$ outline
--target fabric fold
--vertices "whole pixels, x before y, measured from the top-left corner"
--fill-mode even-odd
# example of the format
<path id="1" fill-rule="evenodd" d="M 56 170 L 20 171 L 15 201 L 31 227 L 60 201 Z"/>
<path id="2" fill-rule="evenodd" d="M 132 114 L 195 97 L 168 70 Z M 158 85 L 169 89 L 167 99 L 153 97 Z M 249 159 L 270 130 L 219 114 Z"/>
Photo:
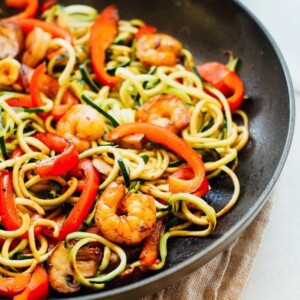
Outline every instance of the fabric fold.
<path id="1" fill-rule="evenodd" d="M 271 197 L 270 197 L 263 208 L 255 219 L 242 234 L 228 249 L 221 253 L 201 268 L 174 285 L 152 295 L 143 298 L 140 300 L 167 300 L 165 299 L 180 300 L 237 300 L 241 298 L 247 283 L 248 278 L 250 274 L 263 237 L 264 230 L 268 223 L 272 204 Z"/>

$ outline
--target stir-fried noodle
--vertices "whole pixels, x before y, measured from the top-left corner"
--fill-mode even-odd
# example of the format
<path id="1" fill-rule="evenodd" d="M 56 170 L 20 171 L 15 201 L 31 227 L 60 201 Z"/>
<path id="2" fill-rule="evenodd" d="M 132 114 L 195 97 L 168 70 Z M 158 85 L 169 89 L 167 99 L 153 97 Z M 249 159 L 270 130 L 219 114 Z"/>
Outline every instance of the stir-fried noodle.
<path id="1" fill-rule="evenodd" d="M 240 80 L 234 69 L 237 60 L 231 53 L 228 65 L 224 66 L 225 74 L 219 83 L 208 80 L 203 66 L 196 66 L 193 55 L 176 39 L 137 19 L 127 21 L 119 20 L 117 9 L 111 6 L 100 12 L 86 5 L 54 5 L 42 13 L 40 22 L 25 31 L 27 19 L 0 21 L 0 27 L 22 28 L 25 41 L 18 54 L 11 57 L 1 57 L 0 64 L 1 153 L 0 160 L 0 182 L 1 186 L 0 273 L 3 278 L 33 273 L 40 264 L 46 266 L 51 286 L 62 293 L 76 292 L 83 286 L 99 289 L 111 286 L 116 279 L 131 276 L 137 269 L 142 273 L 163 268 L 167 257 L 169 239 L 173 237 L 205 237 L 213 232 L 219 219 L 234 206 L 239 196 L 239 180 L 234 171 L 238 164 L 238 154 L 247 143 L 249 136 L 247 115 L 239 107 L 244 95 L 242 86 L 242 94 L 235 99 L 234 81 L 226 85 L 226 79 Z M 232 181 L 232 195 L 225 206 L 217 212 L 204 198 L 210 189 L 209 181 L 220 176 L 228 176 Z M 40 23 L 53 25 L 63 31 L 53 31 Z M 60 260 L 65 254 L 66 265 L 59 265 Z M 72 285 L 66 282 L 71 275 Z"/>

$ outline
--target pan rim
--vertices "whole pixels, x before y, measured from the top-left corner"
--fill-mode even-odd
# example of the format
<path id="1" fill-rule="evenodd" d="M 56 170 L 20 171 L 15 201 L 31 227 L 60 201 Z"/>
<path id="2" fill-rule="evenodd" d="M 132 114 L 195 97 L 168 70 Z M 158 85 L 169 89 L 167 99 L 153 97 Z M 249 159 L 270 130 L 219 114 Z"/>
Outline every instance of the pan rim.
<path id="1" fill-rule="evenodd" d="M 100 291 L 85 295 L 68 296 L 67 298 L 71 300 L 85 300 L 108 299 L 135 299 L 157 291 L 168 286 L 175 283 L 207 263 L 217 255 L 226 249 L 250 224 L 254 220 L 265 204 L 275 185 L 278 180 L 286 162 L 289 154 L 293 139 L 295 126 L 295 98 L 292 80 L 284 57 L 275 41 L 270 33 L 262 23 L 244 4 L 237 0 L 230 0 L 236 5 L 253 21 L 262 32 L 271 45 L 276 55 L 283 72 L 286 82 L 286 87 L 288 94 L 289 116 L 286 140 L 275 171 L 271 179 L 260 196 L 258 197 L 253 206 L 238 222 L 219 238 L 214 241 L 207 247 L 198 253 L 170 268 L 156 273 L 149 277 L 140 281 L 121 287 L 105 291 Z M 159 283 L 162 279 L 165 283 L 163 288 Z M 52 297 L 50 299 L 61 299 L 65 297 L 58 298 Z M 180 276 L 176 277 L 177 272 L 180 272 Z"/>
<path id="2" fill-rule="evenodd" d="M 164 288 L 175 283 L 207 263 L 217 255 L 226 249 L 250 224 L 256 217 L 267 201 L 284 167 L 292 144 L 295 125 L 295 98 L 292 80 L 286 63 L 284 57 L 275 41 L 270 33 L 262 23 L 244 4 L 237 0 L 232 0 L 245 14 L 249 16 L 252 20 L 263 33 L 265 37 L 270 43 L 277 57 L 286 80 L 289 102 L 289 120 L 286 141 L 275 171 L 271 179 L 262 193 L 255 203 L 251 210 L 222 236 L 200 252 L 170 268 L 162 271 L 138 282 L 114 289 L 82 296 L 68 297 L 69 300 L 117 299 L 116 297 L 122 297 L 122 299 L 136 299 L 156 292 L 162 289 L 160 285 L 155 288 L 155 283 L 164 280 Z M 181 276 L 176 278 L 175 274 L 180 271 Z"/>

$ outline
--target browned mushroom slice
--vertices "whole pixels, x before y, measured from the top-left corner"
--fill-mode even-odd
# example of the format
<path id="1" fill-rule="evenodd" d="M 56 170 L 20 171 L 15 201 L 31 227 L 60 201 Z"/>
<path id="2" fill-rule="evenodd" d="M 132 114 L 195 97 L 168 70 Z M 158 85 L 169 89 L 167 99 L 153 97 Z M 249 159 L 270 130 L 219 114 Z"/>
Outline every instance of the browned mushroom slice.
<path id="1" fill-rule="evenodd" d="M 85 277 L 90 278 L 88 277 L 93 277 L 95 276 L 98 269 L 99 263 L 102 257 L 102 251 L 100 250 L 99 243 L 95 242 L 93 242 L 81 248 L 78 252 L 76 257 L 77 265 L 79 272 Z"/>
<path id="2" fill-rule="evenodd" d="M 1 22 L 0 20 L 0 59 L 10 57 L 12 58 L 17 57 L 23 47 L 23 43 L 24 39 L 23 37 L 23 33 L 21 29 L 18 25 L 12 23 L 6 22 Z"/>
<path id="3" fill-rule="evenodd" d="M 48 266 L 49 280 L 51 285 L 53 289 L 61 293 L 73 293 L 79 291 L 81 287 L 80 283 L 74 279 L 72 270 L 69 261 L 69 255 L 70 249 L 66 249 L 64 246 L 64 242 L 59 242 L 53 251 L 48 261 Z M 79 250 L 76 259 L 78 268 L 84 277 L 94 277 L 98 269 L 98 265 L 100 260 L 102 256 L 102 251 L 101 251 L 98 243 L 91 243 L 84 247 Z"/>
<path id="4" fill-rule="evenodd" d="M 99 158 L 94 158 L 93 161 L 93 165 L 100 173 L 106 175 L 104 176 L 109 176 L 112 171 L 112 166 L 107 163 L 103 160 Z"/>
<path id="5" fill-rule="evenodd" d="M 72 293 L 76 292 L 80 290 L 81 286 L 78 282 L 74 280 L 73 275 L 69 261 L 68 257 L 70 250 L 64 247 L 64 242 L 59 242 L 51 254 L 48 261 L 48 268 L 49 280 L 51 285 L 53 289 L 61 293 Z"/>
<path id="6" fill-rule="evenodd" d="M 79 271 L 82 275 L 82 276 L 86 278 L 90 278 L 95 276 L 98 269 L 98 265 L 96 261 L 90 260 L 88 261 L 77 261 L 77 266 Z"/>
<path id="7" fill-rule="evenodd" d="M 123 137 L 118 142 L 121 148 L 125 148 L 141 150 L 144 148 L 147 142 L 147 139 L 144 134 L 134 134 Z"/>

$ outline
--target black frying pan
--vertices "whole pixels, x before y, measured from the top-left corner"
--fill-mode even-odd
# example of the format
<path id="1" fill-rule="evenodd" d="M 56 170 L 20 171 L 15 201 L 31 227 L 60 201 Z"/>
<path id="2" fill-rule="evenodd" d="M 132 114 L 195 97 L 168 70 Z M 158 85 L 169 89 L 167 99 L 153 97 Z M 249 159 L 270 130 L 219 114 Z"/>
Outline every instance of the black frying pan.
<path id="1" fill-rule="evenodd" d="M 238 72 L 245 82 L 247 95 L 251 98 L 243 104 L 243 108 L 250 117 L 250 129 L 251 137 L 249 142 L 238 158 L 240 162 L 237 172 L 241 185 L 241 192 L 239 200 L 235 207 L 225 216 L 220 219 L 216 229 L 211 236 L 204 238 L 186 238 L 174 239 L 168 242 L 168 256 L 166 267 L 158 273 L 153 273 L 147 278 L 134 284 L 106 291 L 100 291 L 93 293 L 78 294 L 67 299 L 135 299 L 167 287 L 203 265 L 227 247 L 234 241 L 256 216 L 264 204 L 282 169 L 287 157 L 292 138 L 294 126 L 294 99 L 291 81 L 281 54 L 269 35 L 262 27 L 256 19 L 239 4 L 234 1 L 226 0 L 155 0 L 148 1 L 134 0 L 88 0 L 84 1 L 74 0 L 58 1 L 63 4 L 78 4 L 82 3 L 93 6 L 99 10 L 110 4 L 117 5 L 122 19 L 140 18 L 157 27 L 160 32 L 168 33 L 178 38 L 195 55 L 197 63 L 213 60 L 227 62 L 227 56 L 223 54 L 230 49 L 242 60 Z M 213 191 L 208 194 L 207 199 L 216 209 L 220 209 L 230 196 L 231 190 L 230 182 L 215 182 Z M 51 293 L 49 299 L 64 299 L 64 296 Z"/>

